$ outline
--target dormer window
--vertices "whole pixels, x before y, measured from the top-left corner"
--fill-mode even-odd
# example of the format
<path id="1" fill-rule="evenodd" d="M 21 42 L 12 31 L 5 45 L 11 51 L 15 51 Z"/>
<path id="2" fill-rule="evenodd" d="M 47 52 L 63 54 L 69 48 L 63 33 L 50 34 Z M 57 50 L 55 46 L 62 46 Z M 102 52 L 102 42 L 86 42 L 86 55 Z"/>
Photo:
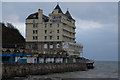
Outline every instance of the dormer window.
<path id="1" fill-rule="evenodd" d="M 36 16 L 37 15 L 32 16 L 35 18 Z"/>

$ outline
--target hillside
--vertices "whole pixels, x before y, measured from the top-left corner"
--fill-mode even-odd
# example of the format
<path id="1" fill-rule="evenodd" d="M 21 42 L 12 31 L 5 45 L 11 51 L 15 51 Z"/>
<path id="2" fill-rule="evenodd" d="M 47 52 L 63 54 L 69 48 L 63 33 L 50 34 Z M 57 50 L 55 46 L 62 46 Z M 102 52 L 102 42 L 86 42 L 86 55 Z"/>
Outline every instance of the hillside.
<path id="1" fill-rule="evenodd" d="M 6 25 L 3 23 L 0 23 L 1 24 L 2 24 L 2 47 L 5 48 L 12 48 L 17 47 L 15 48 L 20 47 L 24 48 L 25 40 L 23 36 L 21 34 L 18 29 L 15 28 L 12 24 L 8 23 Z"/>

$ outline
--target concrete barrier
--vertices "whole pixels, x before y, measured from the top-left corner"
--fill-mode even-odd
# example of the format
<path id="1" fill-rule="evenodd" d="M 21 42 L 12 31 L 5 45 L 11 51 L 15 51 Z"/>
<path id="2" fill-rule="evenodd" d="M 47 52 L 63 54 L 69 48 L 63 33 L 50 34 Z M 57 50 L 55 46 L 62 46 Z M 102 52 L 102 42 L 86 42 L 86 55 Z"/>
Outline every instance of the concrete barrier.
<path id="1" fill-rule="evenodd" d="M 24 77 L 28 75 L 40 75 L 52 73 L 59 73 L 64 72 L 79 71 L 77 70 L 82 71 L 87 70 L 87 68 L 86 63 L 41 63 L 43 64 L 39 63 L 33 63 L 35 64 L 31 63 L 26 63 L 28 64 L 24 63 L 18 63 L 20 64 L 14 63 L 10 63 L 12 64 L 3 64 L 2 67 L 3 65 L 2 70 L 2 78 L 5 79 L 13 77 Z"/>

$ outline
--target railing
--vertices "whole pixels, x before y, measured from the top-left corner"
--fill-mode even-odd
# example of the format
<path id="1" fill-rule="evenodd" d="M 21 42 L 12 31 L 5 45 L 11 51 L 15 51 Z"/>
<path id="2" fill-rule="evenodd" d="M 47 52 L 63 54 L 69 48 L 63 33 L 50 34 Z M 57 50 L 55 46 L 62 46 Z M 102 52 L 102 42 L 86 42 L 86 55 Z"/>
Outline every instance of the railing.
<path id="1" fill-rule="evenodd" d="M 21 54 L 16 53 L 15 54 L 11 54 L 7 55 L 8 54 L 4 55 L 5 54 L 0 55 L 2 58 L 3 56 L 2 63 L 16 63 L 20 62 L 23 63 L 21 62 L 26 63 L 70 63 L 70 62 L 74 63 L 79 62 L 90 61 L 86 59 L 81 57 L 69 56 L 70 57 L 66 56 L 68 57 L 61 56 L 55 57 L 48 57 L 50 56 L 44 57 L 45 56 L 41 57 L 39 55 L 37 56 L 33 56 L 37 54 L 25 54 L 19 53 Z"/>

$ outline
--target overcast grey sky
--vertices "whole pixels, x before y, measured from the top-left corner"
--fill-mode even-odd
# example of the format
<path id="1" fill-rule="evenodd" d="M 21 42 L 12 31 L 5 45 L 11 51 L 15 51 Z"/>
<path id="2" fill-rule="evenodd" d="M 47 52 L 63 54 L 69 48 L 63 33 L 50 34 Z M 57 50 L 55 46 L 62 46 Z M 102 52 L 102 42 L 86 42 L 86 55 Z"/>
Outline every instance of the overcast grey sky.
<path id="1" fill-rule="evenodd" d="M 110 61 L 117 60 L 118 58 L 118 3 L 116 2 L 60 2 L 59 4 L 63 12 L 65 13 L 68 7 L 72 16 L 76 21 L 76 42 L 83 45 L 84 47 L 84 57 L 91 59 L 98 60 L 112 60 Z M 54 2 L 3 2 L 2 5 L 2 20 L 5 22 L 9 22 L 16 26 L 19 29 L 23 36 L 25 36 L 25 20 L 27 16 L 33 13 L 37 12 L 38 8 L 43 9 L 43 13 L 46 15 L 48 15 L 52 12 L 56 5 L 56 3 Z"/>

